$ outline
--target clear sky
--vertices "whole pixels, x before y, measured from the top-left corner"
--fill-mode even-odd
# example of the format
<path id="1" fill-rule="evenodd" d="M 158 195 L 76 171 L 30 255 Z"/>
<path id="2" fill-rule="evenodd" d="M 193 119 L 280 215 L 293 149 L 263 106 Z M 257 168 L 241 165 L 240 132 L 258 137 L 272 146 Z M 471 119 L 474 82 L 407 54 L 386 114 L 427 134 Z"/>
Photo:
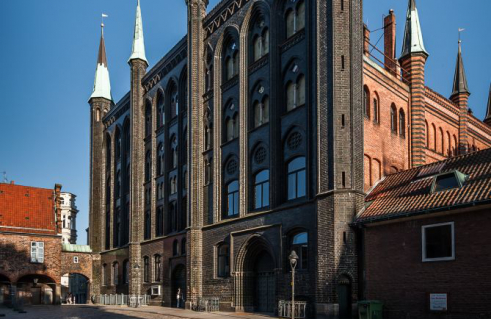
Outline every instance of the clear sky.
<path id="1" fill-rule="evenodd" d="M 7 177 L 18 184 L 50 188 L 61 182 L 63 190 L 77 194 L 79 243 L 86 244 L 85 229 L 88 225 L 89 158 L 89 106 L 87 102 L 92 90 L 99 41 L 101 12 L 107 14 L 105 34 L 113 97 L 118 101 L 129 89 L 129 67 L 126 61 L 130 55 L 136 0 L 18 0 L 14 1 L 0 0 L 0 44 L 0 60 L 3 64 L 0 73 L 0 172 L 7 171 Z M 466 28 L 462 35 L 465 64 L 471 95 L 470 106 L 478 118 L 483 118 L 491 79 L 491 38 L 488 33 L 491 28 L 491 0 L 417 0 L 426 48 L 430 54 L 426 69 L 426 84 L 445 96 L 450 96 L 457 49 L 457 28 Z M 141 0 L 147 58 L 151 67 L 186 34 L 186 9 L 184 0 Z M 397 31 L 398 55 L 401 47 L 407 0 L 364 0 L 364 20 L 372 31 L 382 27 L 382 18 L 392 7 L 398 19 Z M 382 31 L 372 32 L 372 42 L 376 42 Z M 210 0 L 209 10 L 220 1 Z"/>

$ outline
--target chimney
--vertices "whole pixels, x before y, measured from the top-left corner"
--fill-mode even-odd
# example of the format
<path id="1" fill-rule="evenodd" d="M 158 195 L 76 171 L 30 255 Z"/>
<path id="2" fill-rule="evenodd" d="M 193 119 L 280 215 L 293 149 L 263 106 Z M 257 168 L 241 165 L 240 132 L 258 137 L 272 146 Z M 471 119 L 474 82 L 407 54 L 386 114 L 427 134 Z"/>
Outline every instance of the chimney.
<path id="1" fill-rule="evenodd" d="M 370 31 L 367 26 L 368 25 L 364 24 L 364 55 L 369 56 L 370 48 L 369 41 L 370 43 Z"/>
<path id="2" fill-rule="evenodd" d="M 13 185 L 16 183 L 12 180 L 11 182 L 10 180 L 10 184 Z"/>
<path id="3" fill-rule="evenodd" d="M 384 22 L 384 63 L 385 69 L 391 73 L 391 74 L 396 75 L 397 73 L 397 64 L 395 59 L 396 41 L 396 18 L 393 10 L 391 9 L 388 16 L 385 17 Z"/>

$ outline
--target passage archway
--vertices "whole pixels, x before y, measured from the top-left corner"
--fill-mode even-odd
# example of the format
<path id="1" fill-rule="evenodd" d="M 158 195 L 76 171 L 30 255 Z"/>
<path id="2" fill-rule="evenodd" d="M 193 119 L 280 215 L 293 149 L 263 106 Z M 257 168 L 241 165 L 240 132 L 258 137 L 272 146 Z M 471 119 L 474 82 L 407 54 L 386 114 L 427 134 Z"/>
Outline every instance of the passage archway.
<path id="1" fill-rule="evenodd" d="M 56 295 L 56 281 L 49 277 L 44 275 L 40 275 L 30 274 L 31 275 L 26 275 L 18 279 L 17 284 L 17 297 L 22 299 L 23 303 L 26 304 L 37 305 L 41 304 L 48 305 L 54 304 Z"/>
<path id="2" fill-rule="evenodd" d="M 0 305 L 2 305 L 7 304 L 10 300 L 10 293 L 11 283 L 8 277 L 4 275 L 0 274 Z"/>
<path id="3" fill-rule="evenodd" d="M 61 277 L 61 297 L 63 303 L 72 304 L 86 304 L 89 297 L 89 279 L 84 275 L 77 273 L 68 273 Z"/>
<path id="4" fill-rule="evenodd" d="M 337 287 L 337 291 L 339 307 L 339 319 L 347 319 L 352 318 L 352 311 L 351 284 L 351 280 L 345 275 L 339 276 Z"/>
<path id="5" fill-rule="evenodd" d="M 235 276 L 236 285 L 235 298 L 236 309 L 240 311 L 268 313 L 274 313 L 276 304 L 276 269 L 274 256 L 268 242 L 264 239 L 258 236 L 250 239 L 238 255 Z"/>
<path id="6" fill-rule="evenodd" d="M 176 308 L 177 304 L 177 295 L 179 288 L 181 293 L 181 303 L 180 307 L 184 307 L 184 302 L 187 298 L 186 297 L 186 269 L 184 265 L 180 264 L 181 265 L 176 266 L 172 273 L 171 284 L 172 282 L 171 289 L 172 293 L 171 298 L 171 306 Z"/>

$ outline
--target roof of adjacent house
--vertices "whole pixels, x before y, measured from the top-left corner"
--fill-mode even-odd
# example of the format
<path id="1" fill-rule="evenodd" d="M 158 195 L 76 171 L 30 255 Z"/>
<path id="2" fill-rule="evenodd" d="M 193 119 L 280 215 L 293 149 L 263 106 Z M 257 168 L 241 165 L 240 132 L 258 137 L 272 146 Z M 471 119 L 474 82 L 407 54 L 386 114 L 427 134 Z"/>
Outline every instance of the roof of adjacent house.
<path id="1" fill-rule="evenodd" d="M 89 245 L 80 245 L 65 243 L 63 243 L 62 246 L 62 251 L 65 252 L 82 252 L 91 253 L 92 251 Z"/>
<path id="2" fill-rule="evenodd" d="M 42 233 L 55 234 L 56 232 L 54 189 L 49 189 L 10 184 L 0 183 L 0 231 L 30 233 Z"/>
<path id="3" fill-rule="evenodd" d="M 415 215 L 426 214 L 439 211 L 450 210 L 472 205 L 491 204 L 491 149 L 486 149 L 434 163 L 414 168 L 387 176 L 377 183 L 365 198 L 365 207 L 357 216 L 356 223 L 361 224 Z M 460 186 L 446 190 L 439 191 L 435 190 L 435 183 L 446 176 L 454 176 Z"/>

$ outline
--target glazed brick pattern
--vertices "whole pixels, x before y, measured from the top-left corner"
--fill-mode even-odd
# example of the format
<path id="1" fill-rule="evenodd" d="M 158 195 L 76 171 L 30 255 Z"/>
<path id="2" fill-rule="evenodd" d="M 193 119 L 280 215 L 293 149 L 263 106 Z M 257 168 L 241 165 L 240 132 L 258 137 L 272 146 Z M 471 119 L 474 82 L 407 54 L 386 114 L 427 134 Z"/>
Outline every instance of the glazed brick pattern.
<path id="1" fill-rule="evenodd" d="M 6 184 L 0 183 L 0 231 L 47 234 L 56 235 L 55 208 L 55 193 L 53 189 L 46 189 L 10 184 Z"/>
<path id="2" fill-rule="evenodd" d="M 49 277 L 60 285 L 62 264 L 61 255 L 61 236 L 36 235 L 38 234 L 27 235 L 11 233 L 0 233 L 0 273 L 8 277 L 11 282 L 15 282 L 23 276 L 33 274 L 45 275 Z M 44 263 L 39 264 L 30 262 L 30 249 L 32 241 L 40 242 L 44 242 Z"/>
<path id="3" fill-rule="evenodd" d="M 407 318 L 420 318 L 424 319 L 449 318 L 461 319 L 474 318 L 488 318 L 491 314 L 489 307 L 491 300 L 491 281 L 482 278 L 483 274 L 491 273 L 491 256 L 488 243 L 490 223 L 489 208 L 478 211 L 472 211 L 438 217 L 427 216 L 416 220 L 400 220 L 390 224 L 376 225 L 364 229 L 366 280 L 367 299 L 383 301 L 385 307 L 384 318 L 390 319 Z M 421 226 L 454 221 L 455 233 L 455 260 L 442 262 L 422 262 Z M 428 293 L 448 293 L 448 313 L 429 313 Z"/>

